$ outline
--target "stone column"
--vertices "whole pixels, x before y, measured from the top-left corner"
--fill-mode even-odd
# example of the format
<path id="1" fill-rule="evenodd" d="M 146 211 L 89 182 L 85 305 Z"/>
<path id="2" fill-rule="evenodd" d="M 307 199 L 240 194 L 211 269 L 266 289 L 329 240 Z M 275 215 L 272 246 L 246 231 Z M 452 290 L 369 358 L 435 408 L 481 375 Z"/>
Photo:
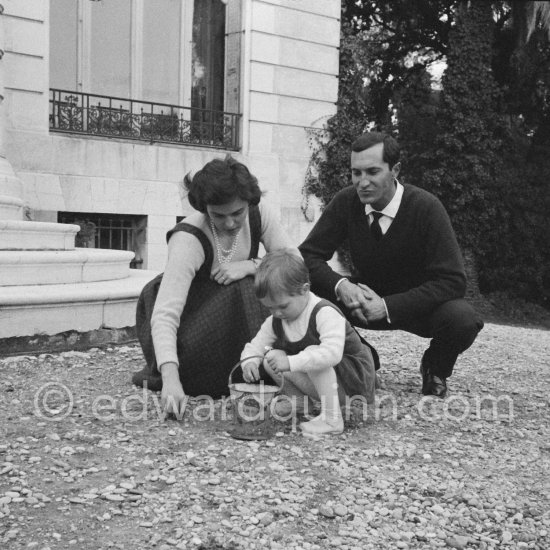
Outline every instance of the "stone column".
<path id="1" fill-rule="evenodd" d="M 23 189 L 21 180 L 17 177 L 9 161 L 6 157 L 6 113 L 4 83 L 5 59 L 6 55 L 4 47 L 4 24 L 3 7 L 0 3 L 0 220 L 11 219 L 19 220 L 23 219 Z"/>

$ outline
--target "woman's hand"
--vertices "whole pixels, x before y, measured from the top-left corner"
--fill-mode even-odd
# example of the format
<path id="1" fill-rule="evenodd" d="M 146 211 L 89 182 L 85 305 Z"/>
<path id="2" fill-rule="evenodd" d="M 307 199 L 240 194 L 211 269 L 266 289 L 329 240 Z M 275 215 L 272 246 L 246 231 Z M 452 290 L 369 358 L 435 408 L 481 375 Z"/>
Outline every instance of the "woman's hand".
<path id="1" fill-rule="evenodd" d="M 249 383 L 253 383 L 259 380 L 260 377 L 259 372 L 259 365 L 253 361 L 249 361 L 242 365 L 243 376 L 244 380 Z"/>
<path id="2" fill-rule="evenodd" d="M 284 372 L 290 371 L 290 367 L 288 357 L 285 351 L 279 350 L 274 349 L 267 352 L 264 360 L 267 364 L 270 369 L 276 374 L 280 374 Z"/>
<path id="3" fill-rule="evenodd" d="M 254 275 L 256 268 L 254 264 L 251 260 L 244 260 L 246 261 L 231 262 L 219 265 L 212 273 L 211 277 L 219 284 L 224 285 L 228 285 L 234 282 L 242 279 L 249 275 Z"/>
<path id="4" fill-rule="evenodd" d="M 184 392 L 179 376 L 179 369 L 177 363 L 164 363 L 161 367 L 161 372 L 163 384 L 161 395 L 161 404 L 165 414 L 173 414 L 180 420 L 183 416 L 187 402 L 187 398 Z"/>

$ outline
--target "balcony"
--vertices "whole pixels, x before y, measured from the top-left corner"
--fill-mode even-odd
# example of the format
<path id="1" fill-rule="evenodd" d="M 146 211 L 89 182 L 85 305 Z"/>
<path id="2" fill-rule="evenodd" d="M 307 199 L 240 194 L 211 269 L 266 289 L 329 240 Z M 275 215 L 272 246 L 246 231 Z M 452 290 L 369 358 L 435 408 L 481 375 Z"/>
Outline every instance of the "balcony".
<path id="1" fill-rule="evenodd" d="M 56 89 L 50 89 L 50 101 L 49 123 L 51 131 L 75 134 L 139 140 L 151 143 L 167 143 L 233 150 L 239 149 L 239 114 L 205 109 L 186 107 Z"/>

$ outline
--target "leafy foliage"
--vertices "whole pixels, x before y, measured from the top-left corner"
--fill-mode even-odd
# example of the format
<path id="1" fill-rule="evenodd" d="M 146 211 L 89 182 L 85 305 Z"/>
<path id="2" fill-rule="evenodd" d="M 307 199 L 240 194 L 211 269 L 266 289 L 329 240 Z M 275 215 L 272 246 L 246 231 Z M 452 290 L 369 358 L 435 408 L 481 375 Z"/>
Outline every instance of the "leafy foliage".
<path id="1" fill-rule="evenodd" d="M 438 133 L 434 144 L 426 143 L 426 154 L 420 156 L 418 164 L 424 171 L 418 182 L 439 196 L 448 209 L 463 248 L 473 251 L 479 270 L 479 283 L 482 291 L 505 290 L 538 301 L 544 301 L 544 274 L 549 265 L 548 226 L 544 219 L 544 205 L 548 206 L 548 186 L 538 174 L 550 174 L 548 158 L 550 140 L 543 144 L 536 161 L 533 156 L 537 138 L 529 139 L 529 127 L 520 125 L 515 112 L 534 113 L 537 106 L 525 100 L 518 102 L 519 94 L 515 87 L 525 86 L 525 79 L 518 78 L 504 86 L 498 84 L 494 76 L 494 20 L 490 3 L 461 3 L 457 12 L 457 24 L 451 33 L 438 118 Z M 534 136 L 539 136 L 544 127 L 541 110 L 529 118 L 535 125 Z M 509 68 L 513 75 L 513 59 L 515 54 L 511 53 Z"/>
<path id="2" fill-rule="evenodd" d="M 312 194 L 320 198 L 323 204 L 327 204 L 337 191 L 349 184 L 349 156 L 353 140 L 367 129 L 367 121 L 373 117 L 372 107 L 367 100 L 366 89 L 364 82 L 370 62 L 373 56 L 370 50 L 362 43 L 356 40 L 352 25 L 344 19 L 342 26 L 340 53 L 339 95 L 337 103 L 338 109 L 336 115 L 327 121 L 325 131 L 310 131 L 310 145 L 312 152 L 304 188 L 306 194 Z"/>
<path id="3" fill-rule="evenodd" d="M 420 183 L 442 199 L 453 220 L 455 228 L 463 246 L 477 249 L 479 236 L 488 230 L 494 217 L 494 193 L 492 193 L 501 164 L 500 157 L 502 142 L 500 135 L 505 132 L 505 127 L 496 109 L 499 93 L 491 71 L 493 25 L 491 3 L 479 2 L 460 5 L 457 24 L 451 32 L 446 69 L 442 82 L 443 88 L 437 119 L 439 130 L 434 143 L 435 147 L 427 150 L 420 163 L 425 160 L 427 164 Z"/>

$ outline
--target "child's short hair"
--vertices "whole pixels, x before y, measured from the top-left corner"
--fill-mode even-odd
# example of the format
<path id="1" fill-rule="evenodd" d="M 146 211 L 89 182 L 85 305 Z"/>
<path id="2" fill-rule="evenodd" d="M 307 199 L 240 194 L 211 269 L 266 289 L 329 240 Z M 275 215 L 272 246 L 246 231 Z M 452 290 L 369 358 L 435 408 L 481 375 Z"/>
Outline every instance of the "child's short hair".
<path id="1" fill-rule="evenodd" d="M 278 294 L 298 295 L 302 292 L 305 284 L 309 284 L 309 272 L 301 256 L 294 249 L 282 249 L 266 254 L 263 258 L 259 266 L 255 276 L 254 286 L 256 295 L 259 299 L 265 298 L 266 296 L 273 297 Z"/>

